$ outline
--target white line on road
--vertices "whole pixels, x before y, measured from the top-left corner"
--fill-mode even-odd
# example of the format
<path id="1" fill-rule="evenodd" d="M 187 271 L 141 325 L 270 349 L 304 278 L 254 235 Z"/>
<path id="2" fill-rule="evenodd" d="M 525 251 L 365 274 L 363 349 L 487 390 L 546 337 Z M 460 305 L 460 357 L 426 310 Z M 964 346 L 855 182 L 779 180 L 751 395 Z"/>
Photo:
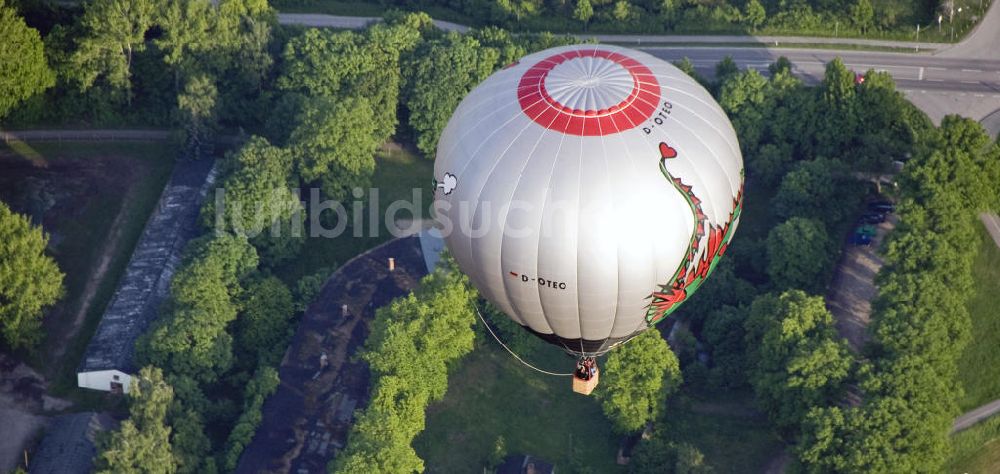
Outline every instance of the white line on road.
<path id="1" fill-rule="evenodd" d="M 961 81 L 962 83 L 971 84 L 977 84 L 980 82 L 978 81 Z"/>
<path id="2" fill-rule="evenodd" d="M 978 69 L 962 69 L 963 72 L 982 72 L 982 70 Z"/>
<path id="3" fill-rule="evenodd" d="M 927 81 L 932 82 L 944 82 L 943 80 L 939 79 L 927 79 Z"/>
<path id="4" fill-rule="evenodd" d="M 926 69 L 930 70 L 937 71 L 945 71 L 948 69 L 937 67 L 929 67 Z"/>
<path id="5" fill-rule="evenodd" d="M 918 80 L 923 80 L 924 72 L 924 67 L 920 67 L 919 72 Z"/>

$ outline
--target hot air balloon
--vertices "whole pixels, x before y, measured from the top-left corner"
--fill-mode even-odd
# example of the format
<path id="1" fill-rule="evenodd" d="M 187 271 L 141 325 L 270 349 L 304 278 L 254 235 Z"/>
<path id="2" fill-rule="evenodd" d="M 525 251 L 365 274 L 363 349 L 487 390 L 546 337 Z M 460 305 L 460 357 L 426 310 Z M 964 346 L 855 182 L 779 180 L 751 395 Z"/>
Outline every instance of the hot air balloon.
<path id="1" fill-rule="evenodd" d="M 589 44 L 553 48 L 528 55 L 487 78 L 461 101 L 440 137 L 434 168 L 436 216 L 448 249 L 482 295 L 528 331 L 587 362 L 664 320 L 701 286 L 725 253 L 739 220 L 742 205 L 743 165 L 737 137 L 725 113 L 702 86 L 671 64 L 643 52 L 614 46 Z"/>

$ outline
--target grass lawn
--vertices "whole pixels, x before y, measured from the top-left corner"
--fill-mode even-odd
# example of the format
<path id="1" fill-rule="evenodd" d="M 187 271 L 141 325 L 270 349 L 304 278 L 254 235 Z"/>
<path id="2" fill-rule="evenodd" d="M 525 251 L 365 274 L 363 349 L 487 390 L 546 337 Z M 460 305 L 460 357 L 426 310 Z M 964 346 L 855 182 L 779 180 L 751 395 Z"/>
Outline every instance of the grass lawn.
<path id="1" fill-rule="evenodd" d="M 977 223 L 977 239 L 972 242 L 980 248 L 973 267 L 973 276 L 975 283 L 975 293 L 967 305 L 972 321 L 972 337 L 959 362 L 959 378 L 965 389 L 965 395 L 960 401 L 960 407 L 964 410 L 974 408 L 995 399 L 1000 398 L 1000 313 L 996 310 L 1000 300 L 1000 251 L 981 223 Z"/>
<path id="2" fill-rule="evenodd" d="M 945 467 L 944 473 L 953 473 L 986 474 L 1000 472 L 1000 414 L 994 416 L 952 436 L 951 440 L 953 450 L 952 455 Z"/>
<path id="3" fill-rule="evenodd" d="M 29 356 L 29 362 L 50 378 L 54 395 L 65 395 L 76 386 L 75 369 L 130 257 L 132 252 L 172 170 L 176 150 L 160 143 L 91 143 L 19 142 L 0 149 L 0 198 L 19 211 L 28 213 L 52 236 L 49 248 L 64 276 L 65 297 L 46 314 L 44 326 L 46 334 L 39 350 Z"/>
<path id="4" fill-rule="evenodd" d="M 421 202 L 416 202 L 417 209 L 422 209 L 425 219 L 433 198 L 431 187 L 433 168 L 432 162 L 404 150 L 380 150 L 377 156 L 377 165 L 372 181 L 373 188 L 378 190 L 378 236 L 367 236 L 369 214 L 365 212 L 364 232 L 362 236 L 355 238 L 353 229 L 349 228 L 341 235 L 335 238 L 314 237 L 308 238 L 298 257 L 278 268 L 275 273 L 287 283 L 294 285 L 299 278 L 313 273 L 324 267 L 334 269 L 351 258 L 394 237 L 389 232 L 384 219 L 386 209 L 393 201 L 402 200 L 413 202 L 413 189 L 419 189 L 422 194 Z M 397 213 L 396 218 L 411 218 L 410 212 L 404 210 Z M 345 203 L 348 210 L 353 203 Z"/>
<path id="5" fill-rule="evenodd" d="M 765 416 L 753 409 L 752 394 L 748 392 L 705 391 L 697 394 L 685 389 L 681 394 L 670 401 L 664 419 L 668 426 L 662 427 L 674 441 L 690 443 L 703 453 L 706 461 L 717 474 L 728 473 L 763 472 L 768 463 L 781 452 L 784 444 L 769 424 Z"/>
<path id="6" fill-rule="evenodd" d="M 569 377 L 548 376 L 535 372 L 517 362 L 491 339 L 463 359 L 460 366 L 449 376 L 449 389 L 445 399 L 428 407 L 426 428 L 414 441 L 414 448 L 424 461 L 428 472 L 481 472 L 499 436 L 503 436 L 508 454 L 528 454 L 556 464 L 558 472 L 572 472 L 570 461 L 574 455 L 581 465 L 590 466 L 594 472 L 624 472 L 615 462 L 619 438 L 615 436 L 596 399 L 571 392 Z M 540 367 L 558 372 L 569 372 L 573 361 L 554 348 L 536 351 L 530 361 Z"/>

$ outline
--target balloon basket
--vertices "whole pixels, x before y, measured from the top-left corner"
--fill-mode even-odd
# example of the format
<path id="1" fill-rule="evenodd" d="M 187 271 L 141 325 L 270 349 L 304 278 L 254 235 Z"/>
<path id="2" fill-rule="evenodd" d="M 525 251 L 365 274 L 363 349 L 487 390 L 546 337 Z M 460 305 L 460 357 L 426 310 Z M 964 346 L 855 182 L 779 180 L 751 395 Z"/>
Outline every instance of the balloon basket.
<path id="1" fill-rule="evenodd" d="M 574 392 L 584 395 L 590 395 L 599 383 L 599 369 L 596 369 L 594 375 L 588 380 L 584 380 L 578 377 L 574 373 L 572 387 Z"/>

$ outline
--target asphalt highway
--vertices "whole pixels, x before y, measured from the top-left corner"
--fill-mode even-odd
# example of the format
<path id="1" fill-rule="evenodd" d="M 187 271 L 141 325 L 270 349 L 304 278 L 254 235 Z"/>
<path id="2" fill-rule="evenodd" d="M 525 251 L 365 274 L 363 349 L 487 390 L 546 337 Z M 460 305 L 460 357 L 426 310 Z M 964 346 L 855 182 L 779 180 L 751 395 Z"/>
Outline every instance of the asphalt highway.
<path id="1" fill-rule="evenodd" d="M 680 47 L 647 47 L 642 49 L 660 58 L 672 61 L 689 58 L 699 72 L 712 75 L 716 64 L 726 56 L 731 56 L 740 68 L 753 68 L 763 71 L 780 56 L 786 56 L 792 63 L 795 74 L 809 81 L 819 81 L 822 77 L 826 63 L 839 56 L 847 67 L 861 73 L 871 69 L 890 72 L 895 80 L 898 88 L 905 90 L 924 90 L 965 92 L 1000 97 L 1000 60 L 949 58 L 919 54 L 821 50 L 788 48 L 783 49 L 759 48 L 728 48 L 708 47 L 702 48 Z"/>
<path id="2" fill-rule="evenodd" d="M 714 47 L 668 46 L 643 46 L 635 41 L 649 42 L 665 38 L 672 41 L 693 40 L 697 37 L 618 36 L 601 38 L 645 50 L 661 58 L 673 61 L 688 57 L 700 72 L 711 75 L 716 64 L 729 54 L 741 68 L 748 67 L 766 71 L 768 65 L 780 56 L 784 56 L 793 62 L 795 73 L 808 81 L 814 81 L 822 78 L 825 63 L 840 55 L 849 68 L 862 72 L 872 69 L 889 71 L 895 79 L 898 88 L 905 91 L 948 92 L 968 93 L 974 98 L 983 97 L 1000 100 L 1000 54 L 994 53 L 991 45 L 1000 42 L 1000 9 L 991 7 L 986 18 L 966 40 L 956 45 L 934 45 L 941 50 L 932 54 L 924 48 L 921 53 L 885 52 L 818 49 L 718 46 Z M 347 17 L 307 13 L 303 14 L 281 13 L 278 18 L 281 23 L 317 27 L 348 28 L 361 28 L 380 19 L 369 17 Z M 443 29 L 462 31 L 467 27 L 445 22 L 437 22 Z M 925 44 L 889 41 L 884 43 L 900 47 L 918 47 Z M 807 39 L 814 43 L 833 39 Z M 756 40 L 753 36 L 742 38 Z"/>

